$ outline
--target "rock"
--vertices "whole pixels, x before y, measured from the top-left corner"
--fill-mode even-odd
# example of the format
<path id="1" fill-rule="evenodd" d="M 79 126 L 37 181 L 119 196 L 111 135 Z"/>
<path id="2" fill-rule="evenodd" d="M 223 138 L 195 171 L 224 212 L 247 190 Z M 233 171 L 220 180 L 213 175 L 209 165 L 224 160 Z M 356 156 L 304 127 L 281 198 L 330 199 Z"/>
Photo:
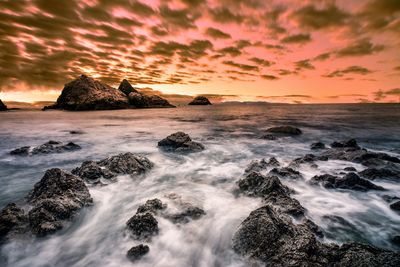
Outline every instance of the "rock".
<path id="1" fill-rule="evenodd" d="M 72 218 L 78 211 L 84 207 L 92 204 L 92 199 L 86 186 L 82 179 L 68 172 L 56 168 L 48 170 L 40 181 L 35 184 L 34 188 L 27 197 L 28 203 L 34 206 L 29 212 L 29 222 L 33 233 L 40 236 L 52 233 L 62 228 L 64 220 Z"/>
<path id="2" fill-rule="evenodd" d="M 127 96 L 131 93 L 138 93 L 138 91 L 132 87 L 132 85 L 125 79 L 123 79 L 123 80 L 120 84 L 118 88 L 118 90 L 119 90 L 125 94 Z"/>
<path id="3" fill-rule="evenodd" d="M 7 111 L 8 109 L 6 105 L 0 100 L 0 111 Z"/>
<path id="4" fill-rule="evenodd" d="M 14 203 L 8 203 L 0 213 L 0 244 L 6 241 L 10 238 L 10 235 L 14 235 L 23 232 L 26 225 L 28 221 L 27 215 L 25 214 L 24 210 L 19 207 Z"/>
<path id="5" fill-rule="evenodd" d="M 201 208 L 190 205 L 186 206 L 183 211 L 173 214 L 166 215 L 165 217 L 175 223 L 185 224 L 190 222 L 190 221 L 199 219 L 207 213 L 202 209 Z"/>
<path id="6" fill-rule="evenodd" d="M 313 163 L 317 160 L 319 160 L 319 158 L 313 154 L 306 154 L 305 156 L 298 158 L 297 158 L 294 160 L 289 164 L 289 168 L 297 168 L 302 164 L 308 163 L 309 164 L 316 165 Z"/>
<path id="7" fill-rule="evenodd" d="M 353 167 L 345 167 L 344 170 L 350 172 L 357 172 L 357 169 Z"/>
<path id="8" fill-rule="evenodd" d="M 326 148 L 324 143 L 320 142 L 315 142 L 317 143 L 312 143 L 310 147 L 312 150 L 324 149 Z"/>
<path id="9" fill-rule="evenodd" d="M 400 200 L 400 198 L 396 196 L 390 195 L 384 195 L 383 194 L 382 199 L 389 203 L 394 201 L 396 200 Z"/>
<path id="10" fill-rule="evenodd" d="M 149 251 L 149 246 L 141 244 L 140 245 L 132 247 L 133 248 L 129 249 L 127 253 L 127 257 L 130 261 L 134 262 L 138 260 L 148 253 Z"/>
<path id="11" fill-rule="evenodd" d="M 76 168 L 72 170 L 72 173 L 80 177 L 86 181 L 92 183 L 94 183 L 99 182 L 100 179 L 110 179 L 114 178 L 117 174 L 110 171 L 109 169 L 102 167 L 95 162 L 91 161 L 86 161 L 82 163 L 81 167 Z"/>
<path id="12" fill-rule="evenodd" d="M 379 179 L 398 180 L 396 181 L 400 180 L 400 168 L 394 168 L 384 167 L 382 168 L 368 168 L 360 172 L 359 173 L 360 176 L 364 178 L 372 180 Z"/>
<path id="13" fill-rule="evenodd" d="M 331 145 L 332 148 L 349 148 L 360 149 L 360 147 L 358 145 L 356 140 L 354 139 L 348 139 L 350 140 L 340 142 L 334 141 Z"/>
<path id="14" fill-rule="evenodd" d="M 58 97 L 57 102 L 53 107 L 46 107 L 45 109 L 51 108 L 75 111 L 86 110 L 107 110 L 128 108 L 128 100 L 125 94 L 119 90 L 118 90 L 84 75 L 81 75 L 80 77 L 65 85 L 60 96 Z"/>
<path id="15" fill-rule="evenodd" d="M 147 213 L 142 213 L 136 214 L 130 218 L 127 222 L 127 227 L 133 235 L 135 239 L 142 240 L 142 239 L 146 239 L 154 235 L 158 234 L 159 230 L 158 225 L 158 223 L 154 216 L 149 212 L 145 212 Z"/>
<path id="16" fill-rule="evenodd" d="M 51 140 L 51 141 L 36 147 L 25 146 L 11 151 L 10 154 L 13 155 L 23 156 L 40 155 L 44 155 L 54 153 L 60 153 L 74 151 L 79 150 L 82 148 L 80 146 L 72 142 L 65 144 L 61 142 Z"/>
<path id="17" fill-rule="evenodd" d="M 98 165 L 107 169 L 113 173 L 120 174 L 138 175 L 146 172 L 151 169 L 154 165 L 149 159 L 143 156 L 133 154 L 133 153 L 128 152 L 126 153 L 122 153 L 97 162 Z"/>
<path id="18" fill-rule="evenodd" d="M 400 201 L 397 201 L 395 202 L 391 204 L 390 203 L 390 207 L 392 210 L 399 211 L 400 211 Z"/>
<path id="19" fill-rule="evenodd" d="M 175 133 L 170 135 L 164 139 L 158 142 L 158 146 L 164 150 L 166 151 L 179 152 L 197 152 L 203 150 L 204 150 L 204 146 L 202 144 L 192 141 L 190 137 L 186 133 L 182 132 L 177 132 Z"/>
<path id="20" fill-rule="evenodd" d="M 344 177 L 340 178 L 332 175 L 326 174 L 318 176 L 311 177 L 310 183 L 315 184 L 320 184 L 324 187 L 330 189 L 335 188 L 342 189 L 346 189 L 358 191 L 381 190 L 385 190 L 383 187 L 375 185 L 369 181 L 359 177 L 356 173 L 350 172 L 352 173 L 347 173 Z"/>
<path id="21" fill-rule="evenodd" d="M 269 140 L 273 141 L 271 140 L 277 140 L 278 138 L 278 137 L 271 134 L 268 134 L 261 136 L 261 139 Z"/>
<path id="22" fill-rule="evenodd" d="M 274 157 L 271 157 L 268 162 L 264 159 L 258 160 L 253 160 L 248 166 L 245 170 L 245 173 L 255 172 L 259 172 L 260 171 L 265 170 L 269 167 L 276 167 L 280 166 L 280 164 L 278 160 Z"/>
<path id="23" fill-rule="evenodd" d="M 397 246 L 400 246 L 400 235 L 397 235 L 391 238 L 391 242 Z"/>
<path id="24" fill-rule="evenodd" d="M 212 104 L 209 100 L 209 99 L 204 96 L 197 96 L 188 104 L 191 105 L 212 105 Z"/>
<path id="25" fill-rule="evenodd" d="M 272 169 L 269 173 L 271 175 L 275 175 L 281 178 L 297 179 L 301 179 L 303 178 L 300 172 L 297 171 L 289 167 L 284 167 L 282 168 L 276 168 Z"/>
<path id="26" fill-rule="evenodd" d="M 298 135 L 302 134 L 302 131 L 298 128 L 290 126 L 276 126 L 278 127 L 273 127 L 266 130 L 268 132 L 280 134 L 294 135 Z"/>
<path id="27" fill-rule="evenodd" d="M 78 135 L 85 134 L 85 132 L 80 130 L 72 130 L 68 132 L 73 135 Z"/>
<path id="28" fill-rule="evenodd" d="M 137 210 L 137 213 L 144 213 L 149 212 L 155 214 L 156 214 L 160 211 L 165 210 L 167 207 L 167 205 L 162 203 L 161 200 L 157 199 L 150 199 L 152 200 L 147 200 L 145 204 L 139 206 Z"/>
<path id="29" fill-rule="evenodd" d="M 152 95 L 150 96 L 142 94 L 138 92 L 131 92 L 128 97 L 130 105 L 135 107 L 138 108 L 161 108 L 165 107 L 170 108 L 176 106 L 171 105 L 167 100 L 156 95 Z"/>

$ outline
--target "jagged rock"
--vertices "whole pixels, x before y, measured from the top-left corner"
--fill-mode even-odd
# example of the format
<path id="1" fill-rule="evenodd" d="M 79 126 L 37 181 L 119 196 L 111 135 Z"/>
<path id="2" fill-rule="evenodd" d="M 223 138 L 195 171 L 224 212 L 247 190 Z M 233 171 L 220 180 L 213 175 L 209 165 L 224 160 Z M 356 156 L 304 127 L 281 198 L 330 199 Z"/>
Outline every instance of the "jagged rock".
<path id="1" fill-rule="evenodd" d="M 8 109 L 6 105 L 0 100 L 0 111 L 7 111 Z"/>
<path id="2" fill-rule="evenodd" d="M 24 210 L 19 207 L 14 203 L 8 203 L 0 213 L 0 244 L 5 241 L 6 241 L 14 235 L 23 232 L 26 225 L 28 221 L 27 215 L 25 214 Z"/>
<path id="3" fill-rule="evenodd" d="M 175 223 L 185 224 L 190 222 L 190 221 L 199 219 L 207 213 L 202 209 L 198 207 L 190 205 L 187 205 L 183 210 L 177 213 L 171 214 L 166 215 L 165 217 Z"/>
<path id="4" fill-rule="evenodd" d="M 265 170 L 269 167 L 276 167 L 280 166 L 280 164 L 278 160 L 274 157 L 271 157 L 268 162 L 264 159 L 258 160 L 254 160 L 249 164 L 245 170 L 245 173 L 255 172 L 259 172 L 260 171 Z"/>
<path id="5" fill-rule="evenodd" d="M 312 143 L 310 147 L 312 150 L 324 149 L 326 148 L 324 143 L 320 142 L 315 142 L 317 143 Z"/>
<path id="6" fill-rule="evenodd" d="M 302 164 L 306 164 L 304 163 L 312 164 L 310 165 L 314 167 L 318 166 L 314 163 L 316 160 L 320 160 L 318 157 L 313 154 L 306 154 L 305 156 L 298 158 L 297 158 L 294 160 L 289 164 L 289 168 L 297 168 Z"/>
<path id="7" fill-rule="evenodd" d="M 300 172 L 297 171 L 289 167 L 284 167 L 282 168 L 276 168 L 272 169 L 269 173 L 271 175 L 275 175 L 281 178 L 297 179 L 301 179 L 303 178 Z"/>
<path id="8" fill-rule="evenodd" d="M 273 127 L 266 130 L 268 132 L 280 134 L 293 135 L 298 135 L 302 134 L 302 131 L 298 128 L 291 126 L 276 126 L 278 127 Z"/>
<path id="9" fill-rule="evenodd" d="M 39 155 L 43 155 L 53 153 L 60 153 L 78 150 L 82 148 L 78 145 L 72 142 L 65 144 L 61 142 L 51 140 L 51 141 L 36 147 L 25 146 L 11 151 L 10 154 L 13 155 L 24 156 Z"/>
<path id="10" fill-rule="evenodd" d="M 191 105 L 212 105 L 210 101 L 204 96 L 197 96 L 188 104 Z"/>
<path id="11" fill-rule="evenodd" d="M 192 141 L 189 135 L 183 132 L 177 132 L 175 133 L 170 135 L 164 139 L 158 142 L 158 146 L 164 150 L 166 151 L 181 152 L 197 152 L 203 150 L 204 150 L 204 146 L 202 144 Z"/>
<path id="12" fill-rule="evenodd" d="M 35 184 L 34 188 L 27 197 L 28 202 L 34 206 L 29 212 L 29 224 L 30 222 L 32 232 L 40 236 L 52 233 L 62 228 L 64 220 L 72 218 L 79 210 L 85 206 L 91 205 L 92 199 L 86 186 L 82 179 L 68 172 L 56 168 L 48 170 L 40 181 Z"/>
<path id="13" fill-rule="evenodd" d="M 356 140 L 354 139 L 348 139 L 350 140 L 340 142 L 336 141 L 334 141 L 331 145 L 332 148 L 349 148 L 360 149 L 360 147 L 358 145 Z"/>
<path id="14" fill-rule="evenodd" d="M 127 222 L 127 227 L 133 235 L 134 238 L 139 240 L 146 239 L 154 235 L 158 234 L 159 230 L 158 226 L 158 222 L 155 218 L 150 212 L 145 212 L 147 213 L 140 213 L 136 214 L 130 218 Z"/>
<path id="15" fill-rule="evenodd" d="M 108 169 L 97 164 L 96 162 L 92 161 L 86 161 L 82 163 L 81 167 L 78 167 L 72 170 L 72 173 L 84 179 L 89 182 L 94 183 L 99 182 L 100 179 L 110 179 L 114 178 L 117 174 L 112 172 Z"/>
<path id="16" fill-rule="evenodd" d="M 170 108 L 176 106 L 171 105 L 167 100 L 159 96 L 155 95 L 145 95 L 141 93 L 137 92 L 133 92 L 128 95 L 129 100 L 129 104 L 135 107 L 140 108 L 161 108 L 165 107 Z"/>
<path id="17" fill-rule="evenodd" d="M 65 85 L 63 90 L 56 103 L 54 106 L 46 107 L 43 109 L 61 109 L 74 111 L 85 110 L 100 110 L 123 109 L 129 107 L 127 98 L 125 94 L 119 90 L 118 90 L 84 75 L 81 75 L 80 77 Z"/>
<path id="18" fill-rule="evenodd" d="M 400 211 L 400 201 L 395 201 L 397 202 L 392 203 L 390 206 L 391 209 L 398 211 Z"/>
<path id="19" fill-rule="evenodd" d="M 132 93 L 138 93 L 138 91 L 132 87 L 132 85 L 125 79 L 123 79 L 123 80 L 120 84 L 118 88 L 121 92 L 123 92 L 127 97 L 130 93 L 134 92 Z"/>
<path id="20" fill-rule="evenodd" d="M 311 184 L 320 184 L 324 187 L 330 189 L 334 188 L 354 190 L 357 191 L 380 190 L 385 190 L 383 187 L 375 185 L 369 181 L 359 177 L 356 173 L 348 173 L 343 177 L 338 177 L 328 174 L 321 175 L 312 177 L 310 181 Z"/>
<path id="21" fill-rule="evenodd" d="M 104 167 L 110 171 L 117 174 L 124 174 L 137 175 L 142 174 L 151 169 L 154 165 L 149 159 L 143 156 L 133 154 L 133 153 L 128 152 L 126 153 L 122 153 L 97 162 L 98 166 Z"/>
<path id="22" fill-rule="evenodd" d="M 364 178 L 372 180 L 379 179 L 398 180 L 400 180 L 400 167 L 398 168 L 382 167 L 384 168 L 368 168 L 360 172 L 359 173 L 360 176 Z"/>
<path id="23" fill-rule="evenodd" d="M 162 203 L 162 201 L 158 199 L 150 199 L 152 200 L 147 200 L 145 204 L 139 206 L 137 210 L 137 213 L 144 213 L 149 212 L 155 214 L 156 214 L 160 211 L 165 210 L 167 207 L 167 205 Z"/>
<path id="24" fill-rule="evenodd" d="M 132 248 L 128 250 L 127 254 L 127 258 L 131 261 L 134 262 L 140 259 L 150 251 L 149 246 L 141 244 L 140 245 L 132 247 Z"/>

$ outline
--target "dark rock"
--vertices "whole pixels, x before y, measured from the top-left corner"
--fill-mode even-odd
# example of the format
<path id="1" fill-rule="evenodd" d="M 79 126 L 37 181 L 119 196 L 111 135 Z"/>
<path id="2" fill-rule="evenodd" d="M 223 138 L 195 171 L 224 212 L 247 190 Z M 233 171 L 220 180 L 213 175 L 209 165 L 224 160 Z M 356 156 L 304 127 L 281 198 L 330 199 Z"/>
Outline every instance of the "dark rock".
<path id="1" fill-rule="evenodd" d="M 340 142 L 334 141 L 331 145 L 332 148 L 349 148 L 360 149 L 360 147 L 358 145 L 356 140 L 354 139 L 348 139 L 350 140 Z"/>
<path id="2" fill-rule="evenodd" d="M 210 101 L 204 96 L 198 96 L 194 98 L 189 104 L 190 105 L 212 105 Z"/>
<path id="3" fill-rule="evenodd" d="M 73 135 L 78 135 L 85 134 L 85 132 L 80 130 L 72 130 L 68 132 Z"/>
<path id="4" fill-rule="evenodd" d="M 396 196 L 390 195 L 384 195 L 383 194 L 382 199 L 389 203 L 394 201 L 396 200 L 400 200 L 400 198 Z"/>
<path id="5" fill-rule="evenodd" d="M 298 128 L 290 126 L 276 126 L 278 127 L 273 127 L 266 130 L 268 132 L 280 134 L 294 135 L 298 135 L 302 134 L 302 131 Z"/>
<path id="6" fill-rule="evenodd" d="M 139 108 L 161 108 L 168 107 L 166 108 L 176 107 L 172 105 L 167 101 L 167 100 L 156 95 L 145 95 L 138 92 L 133 92 L 128 95 L 130 105 Z"/>
<path id="7" fill-rule="evenodd" d="M 32 232 L 40 236 L 55 232 L 63 227 L 63 221 L 71 218 L 82 208 L 91 204 L 92 203 L 92 199 L 86 186 L 82 179 L 72 174 L 60 169 L 49 169 L 39 182 L 35 184 L 34 188 L 27 197 L 28 202 L 34 206 L 29 212 L 29 221 L 31 226 Z"/>
<path id="8" fill-rule="evenodd" d="M 127 225 L 128 228 L 133 235 L 135 239 L 146 239 L 154 235 L 158 234 L 159 230 L 157 221 L 151 213 L 147 212 L 146 213 L 142 213 L 136 214 L 128 220 Z"/>
<path id="9" fill-rule="evenodd" d="M 261 136 L 261 139 L 270 140 L 276 140 L 279 138 L 276 136 L 271 134 L 268 134 Z"/>
<path id="10" fill-rule="evenodd" d="M 318 237 L 321 238 L 325 237 L 324 236 L 322 229 L 316 224 L 311 220 L 310 219 L 306 219 L 302 222 L 306 227 L 307 225 L 308 229 Z"/>
<path id="11" fill-rule="evenodd" d="M 315 142 L 317 143 L 312 143 L 310 147 L 312 150 L 324 149 L 326 148 L 324 143 L 320 142 Z"/>
<path id="12" fill-rule="evenodd" d="M 397 246 L 400 246 L 400 235 L 397 235 L 391 238 L 391 242 Z"/>
<path id="13" fill-rule="evenodd" d="M 296 168 L 297 168 L 302 164 L 308 163 L 309 164 L 315 164 L 313 163 L 317 160 L 319 160 L 319 158 L 313 154 L 306 154 L 305 156 L 298 158 L 297 158 L 290 163 L 289 167 Z"/>
<path id="14" fill-rule="evenodd" d="M 125 79 L 123 79 L 123 80 L 120 84 L 118 88 L 121 92 L 123 92 L 127 97 L 130 93 L 134 92 L 132 93 L 138 93 L 138 91 L 132 87 L 132 85 Z"/>
<path id="15" fill-rule="evenodd" d="M 0 214 L 0 244 L 8 239 L 10 234 L 17 234 L 23 231 L 24 228 L 28 221 L 27 215 L 25 214 L 24 210 L 20 208 L 14 203 L 10 203 L 4 207 Z"/>
<path id="16" fill-rule="evenodd" d="M 128 152 L 126 153 L 122 153 L 97 162 L 98 166 L 104 167 L 113 173 L 120 174 L 124 174 L 137 175 L 142 174 L 146 172 L 151 169 L 154 165 L 148 158 Z"/>
<path id="17" fill-rule="evenodd" d="M 183 211 L 173 214 L 166 215 L 166 218 L 170 220 L 174 223 L 178 223 L 183 224 L 189 223 L 190 221 L 199 219 L 207 213 L 202 209 L 201 208 L 190 205 L 186 206 Z"/>
<path id="18" fill-rule="evenodd" d="M 158 142 L 158 146 L 162 148 L 163 150 L 177 152 L 197 152 L 203 150 L 204 150 L 204 146 L 202 144 L 192 141 L 190 137 L 186 133 L 182 132 L 177 132 L 175 133 L 170 135 L 164 139 Z"/>
<path id="19" fill-rule="evenodd" d="M 358 191 L 379 190 L 385 190 L 383 187 L 375 185 L 369 181 L 359 177 L 356 173 L 347 173 L 344 177 L 340 178 L 332 175 L 326 174 L 318 176 L 311 177 L 310 183 L 315 184 L 321 184 L 323 187 L 331 189 L 334 188 L 354 190 Z"/>
<path id="20" fill-rule="evenodd" d="M 7 111 L 8 109 L 6 105 L 0 100 L 0 111 Z"/>
<path id="21" fill-rule="evenodd" d="M 72 142 L 65 144 L 61 142 L 51 140 L 51 141 L 36 147 L 32 147 L 26 146 L 13 150 L 9 153 L 12 155 L 26 156 L 37 155 L 42 155 L 54 153 L 60 153 L 78 150 L 82 148 L 78 145 Z"/>
<path id="22" fill-rule="evenodd" d="M 89 182 L 93 183 L 98 182 L 101 178 L 106 179 L 111 179 L 113 178 L 117 175 L 109 170 L 109 169 L 102 167 L 95 162 L 91 161 L 86 161 L 82 163 L 81 167 L 76 168 L 72 170 L 72 173 L 76 175 Z"/>
<path id="23" fill-rule="evenodd" d="M 386 167 L 388 168 L 382 167 L 384 168 L 368 168 L 360 172 L 359 173 L 360 176 L 364 178 L 372 180 L 379 179 L 398 180 L 400 180 L 400 168 L 392 168 Z"/>
<path id="24" fill-rule="evenodd" d="M 255 172 L 259 172 L 260 171 L 265 170 L 269 167 L 276 167 L 280 166 L 280 164 L 278 160 L 274 157 L 271 157 L 268 162 L 264 159 L 258 160 L 254 160 L 249 164 L 245 170 L 245 173 Z"/>
<path id="25" fill-rule="evenodd" d="M 391 204 L 390 203 L 390 208 L 396 211 L 400 211 L 400 201 L 397 201 L 395 202 Z"/>
<path id="26" fill-rule="evenodd" d="M 84 75 L 81 75 L 79 78 L 65 85 L 63 90 L 56 103 L 52 108 L 76 111 L 83 110 L 102 110 L 121 109 L 128 108 L 128 100 L 126 96 L 123 92 Z"/>
<path id="27" fill-rule="evenodd" d="M 344 170 L 350 172 L 357 172 L 357 169 L 353 167 L 345 167 Z"/>
<path id="28" fill-rule="evenodd" d="M 157 199 L 150 199 L 152 200 L 147 200 L 145 204 L 139 206 L 137 210 L 137 213 L 144 213 L 149 212 L 155 214 L 158 212 L 167 208 L 167 205 L 162 203 L 161 200 Z"/>
<path id="29" fill-rule="evenodd" d="M 132 247 L 132 248 L 128 250 L 127 254 L 127 258 L 131 261 L 134 262 L 138 260 L 148 253 L 149 251 L 149 247 L 146 245 L 140 244 L 140 245 Z"/>
<path id="30" fill-rule="evenodd" d="M 281 178 L 298 179 L 302 179 L 302 177 L 301 173 L 289 167 L 285 167 L 281 168 L 275 168 L 270 171 L 269 174 L 274 175 L 275 175 Z"/>

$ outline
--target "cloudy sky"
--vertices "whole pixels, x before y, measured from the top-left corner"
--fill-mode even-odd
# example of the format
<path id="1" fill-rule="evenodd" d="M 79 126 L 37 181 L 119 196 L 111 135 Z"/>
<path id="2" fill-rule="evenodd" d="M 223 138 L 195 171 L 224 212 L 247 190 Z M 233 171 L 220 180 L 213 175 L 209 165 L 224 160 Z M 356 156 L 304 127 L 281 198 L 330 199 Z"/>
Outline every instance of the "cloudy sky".
<path id="1" fill-rule="evenodd" d="M 55 100 L 64 84 L 83 73 L 117 87 L 123 77 L 139 87 L 171 95 L 182 94 L 186 95 L 207 94 L 218 95 L 221 99 L 232 100 L 302 103 L 329 102 L 379 102 L 400 101 L 400 0 L 286 0 L 282 1 L 264 0 L 28 0 L 0 0 L 0 98 L 7 101 L 26 101 Z"/>

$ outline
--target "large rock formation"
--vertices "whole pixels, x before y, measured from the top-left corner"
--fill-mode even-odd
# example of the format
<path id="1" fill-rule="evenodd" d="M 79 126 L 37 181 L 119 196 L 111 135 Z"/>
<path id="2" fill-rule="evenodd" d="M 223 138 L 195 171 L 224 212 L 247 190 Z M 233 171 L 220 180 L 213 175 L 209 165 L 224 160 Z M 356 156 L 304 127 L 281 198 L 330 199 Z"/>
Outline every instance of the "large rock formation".
<path id="1" fill-rule="evenodd" d="M 170 107 L 175 107 L 166 100 L 158 96 L 148 96 L 140 93 L 132 87 L 128 81 L 124 79 L 121 83 L 118 90 L 116 89 L 84 75 L 81 76 L 64 86 L 64 88 L 55 105 L 42 108 L 45 109 L 61 109 L 74 111 L 89 110 L 109 110 L 116 109 L 139 108 Z M 140 96 L 142 100 L 140 101 L 136 100 L 135 96 Z"/>
<path id="2" fill-rule="evenodd" d="M 209 100 L 209 99 L 204 96 L 198 96 L 194 98 L 189 104 L 190 105 L 212 105 L 212 104 Z"/>
<path id="3" fill-rule="evenodd" d="M 0 111 L 4 111 L 8 110 L 7 106 L 0 100 Z"/>

